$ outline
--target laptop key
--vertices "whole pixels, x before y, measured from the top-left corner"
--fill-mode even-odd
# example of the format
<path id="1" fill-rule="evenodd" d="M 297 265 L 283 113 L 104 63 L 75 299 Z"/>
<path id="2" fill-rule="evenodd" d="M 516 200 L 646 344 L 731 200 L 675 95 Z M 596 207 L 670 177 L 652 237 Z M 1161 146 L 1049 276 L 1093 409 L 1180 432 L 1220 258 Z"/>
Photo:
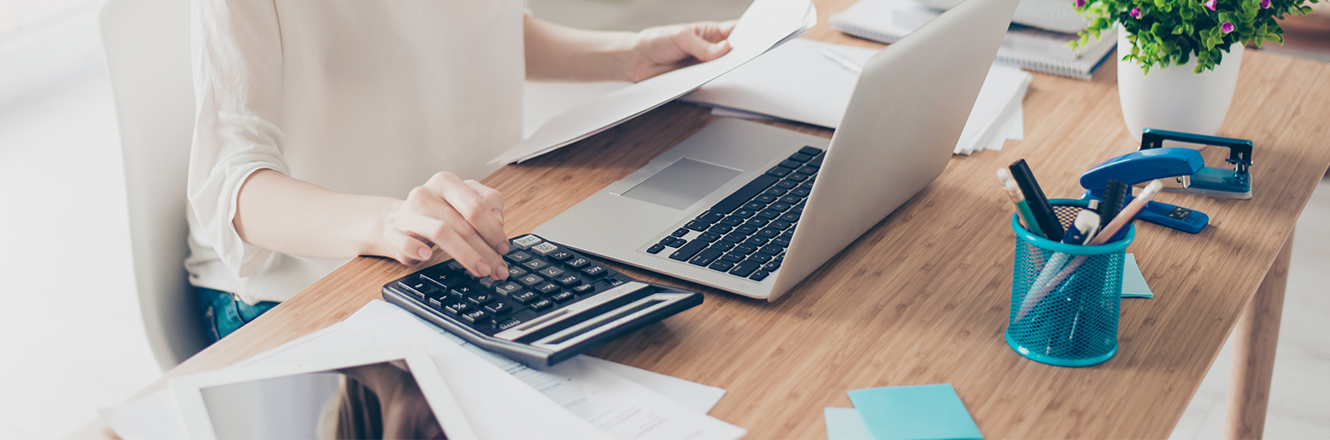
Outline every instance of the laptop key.
<path id="1" fill-rule="evenodd" d="M 764 174 L 759 176 L 724 199 L 713 206 L 710 211 L 727 214 L 732 212 L 761 192 L 781 179 L 777 177 Z"/>
<path id="2" fill-rule="evenodd" d="M 819 168 L 814 166 L 808 165 L 798 168 L 797 172 L 810 175 L 814 175 L 818 173 Z"/>
<path id="3" fill-rule="evenodd" d="M 770 205 L 769 209 L 782 212 L 788 210 L 791 206 L 791 204 L 782 202 L 778 202 Z"/>
<path id="4" fill-rule="evenodd" d="M 740 233 L 736 231 L 726 235 L 722 237 L 720 241 L 724 242 L 737 243 L 742 241 L 748 237 L 748 235 Z"/>
<path id="5" fill-rule="evenodd" d="M 761 218 L 753 218 L 748 220 L 745 224 L 747 226 L 753 226 L 759 228 L 759 229 L 766 226 L 770 220 Z"/>
<path id="6" fill-rule="evenodd" d="M 823 150 L 815 147 L 809 146 L 805 146 L 799 150 L 799 153 L 815 156 L 821 154 Z"/>
<path id="7" fill-rule="evenodd" d="M 764 203 L 754 202 L 750 202 L 744 206 L 744 209 L 755 211 L 759 211 L 766 208 L 768 204 Z"/>
<path id="8" fill-rule="evenodd" d="M 733 248 L 733 252 L 742 255 L 747 255 L 752 253 L 756 251 L 758 247 L 746 244 L 741 244 L 743 245 L 738 245 Z"/>
<path id="9" fill-rule="evenodd" d="M 688 234 L 688 229 L 684 228 L 679 228 L 672 233 L 670 234 L 674 237 L 682 237 Z"/>
<path id="10" fill-rule="evenodd" d="M 764 195 L 770 195 L 776 197 L 784 196 L 788 191 L 788 189 L 779 187 L 772 187 L 765 191 Z"/>
<path id="11" fill-rule="evenodd" d="M 798 221 L 801 213 L 790 212 L 782 215 L 778 220 L 794 223 Z"/>
<path id="12" fill-rule="evenodd" d="M 743 223 L 743 219 L 733 216 L 729 216 L 719 222 L 720 225 L 736 226 Z"/>
<path id="13" fill-rule="evenodd" d="M 705 230 L 710 227 L 710 224 L 700 221 L 694 220 L 688 222 L 685 226 L 687 229 L 700 232 Z"/>
<path id="14" fill-rule="evenodd" d="M 722 235 L 712 232 L 703 232 L 698 238 L 698 240 L 704 241 L 709 243 L 718 240 Z"/>
<path id="15" fill-rule="evenodd" d="M 787 179 L 801 182 L 808 179 L 811 176 L 808 174 L 794 172 L 796 173 L 791 173 L 785 178 Z"/>
<path id="16" fill-rule="evenodd" d="M 765 228 L 757 231 L 756 235 L 762 237 L 769 238 L 773 238 L 779 235 L 780 231 L 776 229 L 772 228 Z"/>
<path id="17" fill-rule="evenodd" d="M 769 209 L 766 209 L 756 213 L 756 217 L 771 220 L 769 219 L 774 219 L 781 215 L 781 212 Z"/>
<path id="18" fill-rule="evenodd" d="M 793 169 L 780 166 L 777 166 L 767 171 L 765 175 L 769 176 L 780 177 L 784 177 L 794 171 Z"/>
<path id="19" fill-rule="evenodd" d="M 782 247 L 783 248 L 788 248 L 790 244 L 790 239 L 784 238 L 779 238 L 771 240 L 770 244 Z"/>
<path id="20" fill-rule="evenodd" d="M 735 217 L 745 219 L 749 218 L 756 214 L 756 212 L 752 210 L 744 209 L 740 209 L 731 214 L 732 217 Z"/>
<path id="21" fill-rule="evenodd" d="M 697 219 L 708 223 L 714 223 L 722 219 L 725 215 L 721 213 L 713 211 L 706 211 L 701 215 L 697 217 Z"/>
<path id="22" fill-rule="evenodd" d="M 702 266 L 706 266 L 710 264 L 724 252 L 718 249 L 710 248 L 699 253 L 688 262 L 691 264 Z"/>
<path id="23" fill-rule="evenodd" d="M 780 230 L 784 230 L 789 228 L 794 224 L 781 220 L 771 222 L 770 227 Z"/>
<path id="24" fill-rule="evenodd" d="M 776 201 L 778 196 L 770 194 L 765 193 L 760 195 L 759 195 L 753 199 L 753 202 L 764 204 L 768 204 Z"/>
<path id="25" fill-rule="evenodd" d="M 743 242 L 744 244 L 756 247 L 760 247 L 766 245 L 770 239 L 764 237 L 754 236 L 749 238 Z"/>
<path id="26" fill-rule="evenodd" d="M 782 180 L 774 184 L 778 187 L 788 189 L 792 189 L 798 187 L 799 182 L 788 180 Z"/>
<path id="27" fill-rule="evenodd" d="M 761 281 L 766 278 L 769 274 L 769 272 L 764 270 L 757 270 L 748 278 L 755 281 Z"/>
<path id="28" fill-rule="evenodd" d="M 710 232 L 720 234 L 725 234 L 730 232 L 734 227 L 729 225 L 721 224 L 716 224 L 707 230 Z"/>
<path id="29" fill-rule="evenodd" d="M 725 241 L 722 241 L 715 243 L 710 247 L 719 249 L 725 251 L 727 251 L 731 249 L 735 246 L 734 242 Z"/>
<path id="30" fill-rule="evenodd" d="M 737 264 L 729 273 L 742 277 L 747 277 L 760 267 L 759 263 L 749 260 Z"/>
<path id="31" fill-rule="evenodd" d="M 720 260 L 711 264 L 708 268 L 714 270 L 722 272 L 727 272 L 733 267 L 734 263 L 729 261 Z"/>
<path id="32" fill-rule="evenodd" d="M 820 167 L 823 162 L 825 155 L 818 155 L 809 162 L 810 167 L 811 166 Z"/>
<path id="33" fill-rule="evenodd" d="M 751 235 L 758 231 L 759 227 L 746 224 L 737 228 L 736 228 L 734 232 L 741 235 L 746 236 Z"/>
<path id="34" fill-rule="evenodd" d="M 784 251 L 784 247 L 771 244 L 766 245 L 768 246 L 764 246 L 757 251 L 760 253 L 765 254 L 773 256 L 778 255 Z"/>
<path id="35" fill-rule="evenodd" d="M 793 169 L 797 169 L 805 165 L 801 162 L 807 162 L 805 161 L 797 161 L 789 159 L 783 161 L 779 164 L 780 166 Z"/>
<path id="36" fill-rule="evenodd" d="M 787 195 L 779 199 L 781 203 L 796 204 L 804 199 L 801 197 L 791 195 Z"/>
<path id="37" fill-rule="evenodd" d="M 733 263 L 737 263 L 743 260 L 744 256 L 740 254 L 734 252 L 730 252 L 720 257 L 719 261 L 723 261 Z"/>
<path id="38" fill-rule="evenodd" d="M 659 244 L 654 244 L 647 249 L 647 252 L 651 254 L 657 254 L 662 251 L 665 247 L 664 245 L 657 243 Z"/>
<path id="39" fill-rule="evenodd" d="M 665 246 L 673 248 L 679 247 L 686 243 L 686 240 L 678 238 L 673 238 L 669 243 L 665 243 Z"/>
<path id="40" fill-rule="evenodd" d="M 710 244 L 701 240 L 694 240 L 681 247 L 669 256 L 669 258 L 680 261 L 687 261 L 704 249 Z"/>
<path id="41" fill-rule="evenodd" d="M 749 256 L 749 261 L 755 261 L 759 263 L 765 263 L 771 260 L 772 256 L 768 254 L 756 253 Z"/>
<path id="42" fill-rule="evenodd" d="M 800 153 L 796 153 L 788 158 L 792 161 L 802 162 L 806 162 L 812 159 L 815 155 L 806 154 Z"/>

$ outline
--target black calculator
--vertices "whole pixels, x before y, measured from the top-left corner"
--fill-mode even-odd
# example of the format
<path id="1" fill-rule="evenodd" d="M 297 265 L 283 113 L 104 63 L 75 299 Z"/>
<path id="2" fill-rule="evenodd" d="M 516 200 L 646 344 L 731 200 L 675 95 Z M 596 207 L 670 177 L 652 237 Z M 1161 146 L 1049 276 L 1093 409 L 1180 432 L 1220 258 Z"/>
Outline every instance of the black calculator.
<path id="1" fill-rule="evenodd" d="M 509 279 L 475 278 L 458 262 L 451 260 L 430 267 L 384 285 L 382 291 L 385 299 L 450 332 L 483 348 L 529 364 L 546 366 L 553 365 L 617 337 L 703 303 L 703 294 L 636 280 L 564 246 L 528 234 L 510 240 L 510 251 L 505 257 L 509 265 Z"/>

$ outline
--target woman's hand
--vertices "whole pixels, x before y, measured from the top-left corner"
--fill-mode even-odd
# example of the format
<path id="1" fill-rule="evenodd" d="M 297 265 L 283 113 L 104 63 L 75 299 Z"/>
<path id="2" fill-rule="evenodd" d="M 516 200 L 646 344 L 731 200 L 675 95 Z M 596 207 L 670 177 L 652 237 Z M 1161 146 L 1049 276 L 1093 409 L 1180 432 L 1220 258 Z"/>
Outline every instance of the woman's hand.
<path id="1" fill-rule="evenodd" d="M 639 81 L 680 68 L 716 59 L 728 53 L 731 49 L 727 39 L 735 25 L 735 20 L 725 22 L 704 22 L 663 26 L 645 29 L 637 33 L 633 48 L 634 60 L 628 70 L 631 81 Z"/>
<path id="2" fill-rule="evenodd" d="M 473 180 L 462 180 L 453 173 L 441 172 L 431 177 L 424 185 L 414 188 L 404 200 L 394 206 L 386 213 L 379 254 L 393 258 L 404 264 L 417 264 L 431 258 L 436 245 L 464 266 L 473 275 L 480 277 L 490 276 L 496 279 L 506 279 L 509 270 L 503 259 L 509 248 L 503 224 L 503 198 L 500 193 Z"/>

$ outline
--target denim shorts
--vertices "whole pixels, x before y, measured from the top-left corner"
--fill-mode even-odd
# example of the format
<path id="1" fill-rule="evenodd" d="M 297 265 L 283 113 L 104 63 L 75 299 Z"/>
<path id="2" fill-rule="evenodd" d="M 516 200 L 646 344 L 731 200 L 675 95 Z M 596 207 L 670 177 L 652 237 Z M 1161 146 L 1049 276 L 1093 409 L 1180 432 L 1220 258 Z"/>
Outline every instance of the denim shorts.
<path id="1" fill-rule="evenodd" d="M 247 304 L 231 293 L 207 288 L 196 288 L 203 311 L 206 332 L 210 342 L 215 342 L 228 335 L 280 303 L 267 301 L 252 305 Z"/>

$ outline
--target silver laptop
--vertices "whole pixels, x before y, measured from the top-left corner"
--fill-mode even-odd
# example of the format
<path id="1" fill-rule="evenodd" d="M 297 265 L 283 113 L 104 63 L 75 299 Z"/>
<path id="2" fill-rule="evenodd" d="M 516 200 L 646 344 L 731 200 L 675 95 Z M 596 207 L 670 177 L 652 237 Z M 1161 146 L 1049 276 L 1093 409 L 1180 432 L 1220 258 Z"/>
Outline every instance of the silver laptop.
<path id="1" fill-rule="evenodd" d="M 1011 19 L 1018 0 L 968 0 L 867 60 L 839 129 L 830 140 L 747 121 L 721 119 L 658 156 L 636 172 L 612 184 L 536 229 L 538 235 L 598 256 L 751 297 L 774 301 L 933 181 L 944 170 Z"/>

